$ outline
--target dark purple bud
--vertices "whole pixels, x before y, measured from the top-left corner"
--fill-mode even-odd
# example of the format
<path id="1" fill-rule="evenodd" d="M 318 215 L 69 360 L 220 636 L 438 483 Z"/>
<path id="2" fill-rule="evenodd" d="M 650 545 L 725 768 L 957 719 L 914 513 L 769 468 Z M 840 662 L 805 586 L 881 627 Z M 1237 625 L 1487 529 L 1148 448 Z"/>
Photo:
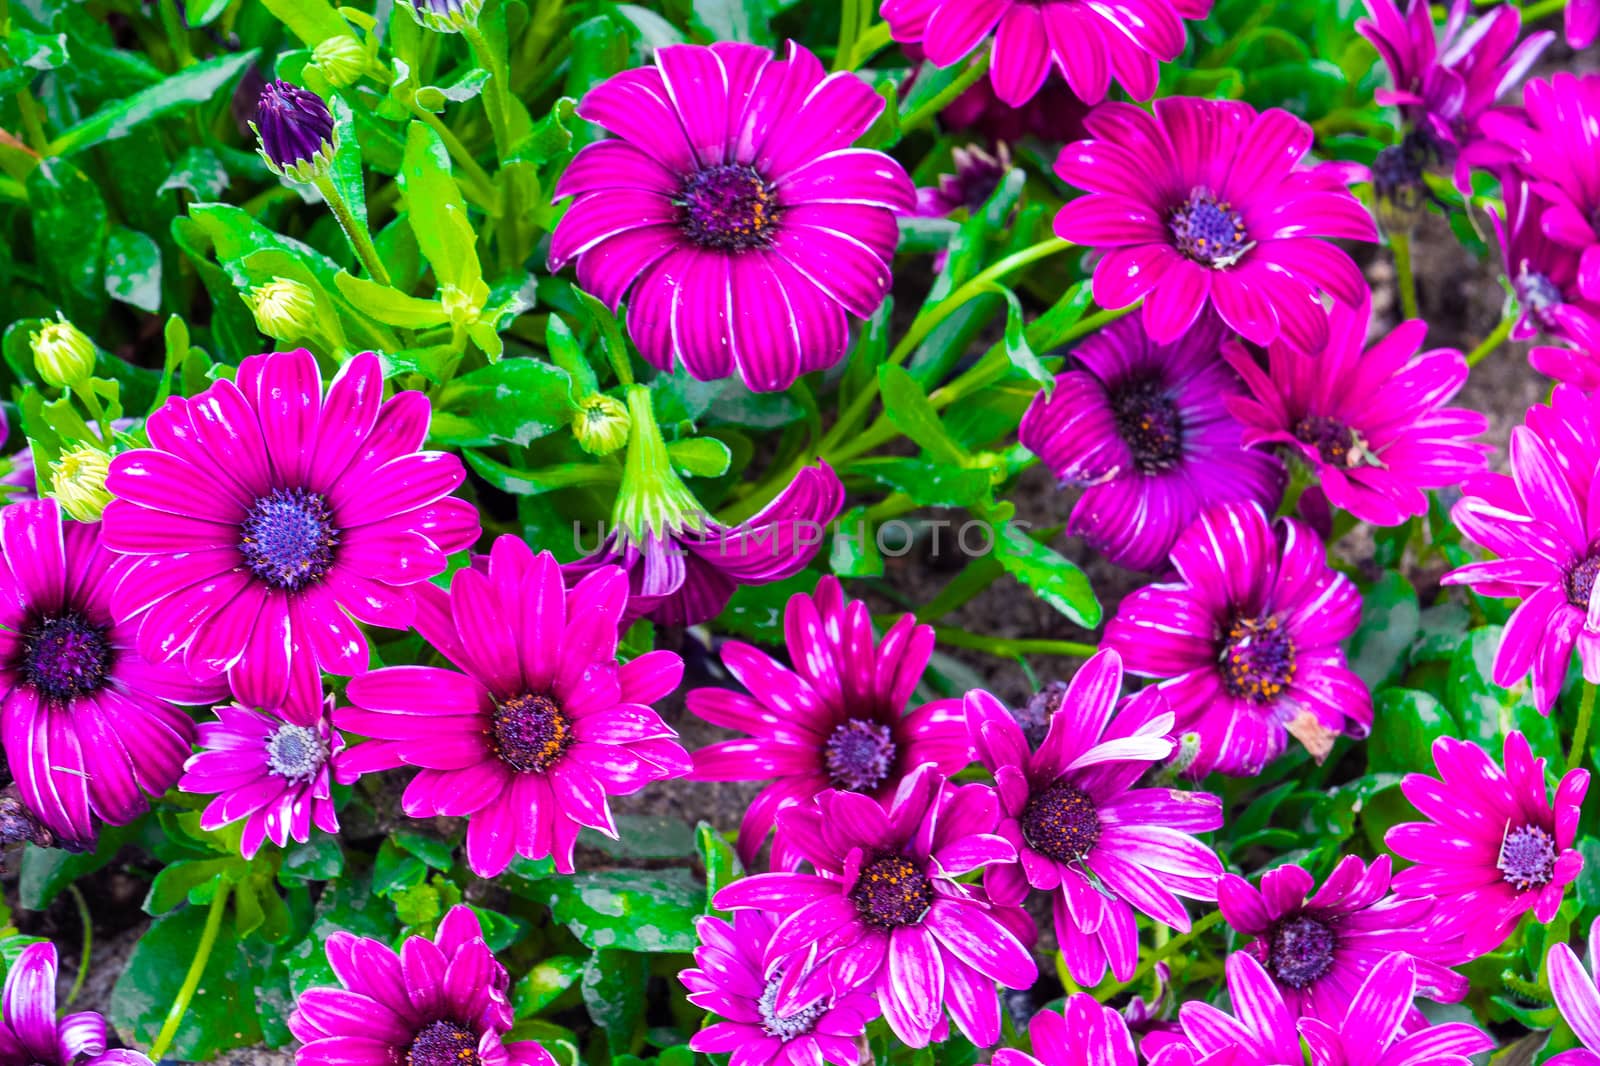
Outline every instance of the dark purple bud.
<path id="1" fill-rule="evenodd" d="M 1021 727 L 1030 747 L 1036 750 L 1047 736 L 1052 716 L 1061 708 L 1068 685 L 1060 680 L 1051 682 L 1032 696 L 1022 708 L 1013 713 Z"/>
<path id="2" fill-rule="evenodd" d="M 267 84 L 260 96 L 254 126 L 259 139 L 262 156 L 275 171 L 296 180 L 308 183 L 326 171 L 335 147 L 334 121 L 327 104 L 315 92 L 276 79 Z"/>
<path id="3" fill-rule="evenodd" d="M 1429 202 L 1445 206 L 1426 184 L 1425 169 L 1430 162 L 1440 159 L 1440 154 L 1429 138 L 1417 131 L 1412 131 L 1405 136 L 1400 144 L 1387 147 L 1379 152 L 1372 165 L 1373 186 L 1378 206 L 1379 219 L 1389 232 L 1411 232 Z"/>

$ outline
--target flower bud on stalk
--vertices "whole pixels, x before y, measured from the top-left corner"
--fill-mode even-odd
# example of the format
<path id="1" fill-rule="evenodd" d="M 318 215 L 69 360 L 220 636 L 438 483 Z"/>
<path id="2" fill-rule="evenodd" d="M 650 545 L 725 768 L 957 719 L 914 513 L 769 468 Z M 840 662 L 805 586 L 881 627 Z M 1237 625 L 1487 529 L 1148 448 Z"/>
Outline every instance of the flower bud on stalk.
<path id="1" fill-rule="evenodd" d="M 344 88 L 356 82 L 368 68 L 369 58 L 367 51 L 356 37 L 347 33 L 328 37 L 313 49 L 313 62 L 330 84 L 337 88 Z"/>
<path id="2" fill-rule="evenodd" d="M 317 330 L 315 295 L 309 287 L 299 281 L 275 276 L 270 282 L 252 288 L 245 298 L 253 313 L 258 329 L 264 334 L 282 342 L 290 343 L 315 334 Z"/>
<path id="3" fill-rule="evenodd" d="M 328 173 L 337 147 L 337 139 L 332 114 L 322 98 L 309 90 L 278 80 L 268 84 L 261 94 L 256 119 L 250 124 L 260 143 L 259 153 L 273 172 L 303 184 L 312 184 Z"/>
<path id="4" fill-rule="evenodd" d="M 619 400 L 600 394 L 593 394 L 580 401 L 573 418 L 573 431 L 581 447 L 590 454 L 605 455 L 615 452 L 627 443 L 631 427 L 631 419 L 627 409 Z"/>
<path id="5" fill-rule="evenodd" d="M 417 22 L 425 28 L 441 33 L 460 32 L 463 27 L 475 25 L 482 6 L 482 0 L 399 0 L 410 9 Z"/>
<path id="6" fill-rule="evenodd" d="M 38 331 L 29 335 L 36 370 L 47 384 L 59 388 L 73 388 L 83 385 L 93 374 L 96 358 L 95 348 L 91 340 L 73 324 L 58 313 L 58 321 L 47 323 Z"/>

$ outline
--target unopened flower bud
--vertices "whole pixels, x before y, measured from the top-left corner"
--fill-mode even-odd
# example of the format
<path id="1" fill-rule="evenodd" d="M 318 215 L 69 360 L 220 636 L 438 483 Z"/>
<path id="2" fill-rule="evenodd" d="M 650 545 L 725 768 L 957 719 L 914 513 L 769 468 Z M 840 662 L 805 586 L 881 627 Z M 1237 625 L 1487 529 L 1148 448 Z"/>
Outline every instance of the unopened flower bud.
<path id="1" fill-rule="evenodd" d="M 320 96 L 309 90 L 279 80 L 268 83 L 260 95 L 256 120 L 251 124 L 258 137 L 261 156 L 274 172 L 295 181 L 309 184 L 326 174 L 331 165 L 337 142 L 333 118 L 327 105 Z"/>
<path id="2" fill-rule="evenodd" d="M 443 286 L 440 292 L 440 300 L 444 310 L 454 325 L 465 326 L 477 323 L 491 293 L 487 284 L 480 280 L 472 288 L 464 289 L 449 285 Z"/>
<path id="3" fill-rule="evenodd" d="M 354 35 L 340 34 L 325 39 L 313 49 L 313 60 L 331 85 L 341 88 L 351 85 L 365 72 L 369 64 L 368 52 Z"/>
<path id="4" fill-rule="evenodd" d="M 47 384 L 60 388 L 69 388 L 83 385 L 93 375 L 96 358 L 95 346 L 84 333 L 58 313 L 58 321 L 46 323 L 39 331 L 30 334 L 30 342 L 36 370 Z"/>
<path id="5" fill-rule="evenodd" d="M 79 445 L 62 453 L 59 459 L 50 464 L 52 493 L 67 514 L 78 521 L 89 522 L 98 521 L 112 497 L 106 486 L 110 458 L 106 453 L 91 445 Z"/>
<path id="6" fill-rule="evenodd" d="M 1051 719 L 1061 706 L 1068 686 L 1065 682 L 1057 680 L 1050 682 L 1031 697 L 1023 707 L 1013 712 L 1013 717 L 1017 720 L 1031 748 L 1037 749 L 1048 735 Z"/>
<path id="7" fill-rule="evenodd" d="M 253 312 L 259 331 L 277 340 L 288 342 L 299 340 L 313 333 L 317 327 L 315 296 L 309 287 L 299 281 L 275 276 L 270 282 L 251 289 L 245 299 Z"/>
<path id="8" fill-rule="evenodd" d="M 619 400 L 600 394 L 594 394 L 581 400 L 573 420 L 573 431 L 581 447 L 590 454 L 605 455 L 615 452 L 627 443 L 631 427 L 631 419 L 627 409 Z"/>
<path id="9" fill-rule="evenodd" d="M 417 22 L 425 28 L 442 33 L 459 32 L 464 26 L 475 25 L 482 6 L 482 0 L 399 0 L 410 8 Z"/>
<path id="10" fill-rule="evenodd" d="M 1371 169 L 1378 217 L 1385 230 L 1391 233 L 1408 233 L 1413 230 L 1429 202 L 1439 203 L 1438 197 L 1426 185 L 1425 169 L 1430 160 L 1439 155 L 1425 137 L 1412 131 L 1399 144 L 1383 148 L 1375 158 Z"/>

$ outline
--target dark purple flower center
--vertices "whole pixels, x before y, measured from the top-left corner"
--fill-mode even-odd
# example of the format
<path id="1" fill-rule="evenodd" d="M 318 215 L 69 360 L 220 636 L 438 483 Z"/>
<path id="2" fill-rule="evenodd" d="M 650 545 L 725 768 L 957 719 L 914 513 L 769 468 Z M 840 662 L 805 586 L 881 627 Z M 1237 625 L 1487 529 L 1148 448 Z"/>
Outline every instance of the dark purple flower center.
<path id="1" fill-rule="evenodd" d="M 314 780 L 328 756 L 328 748 L 316 728 L 285 723 L 267 738 L 267 765 L 272 773 L 296 783 L 305 783 Z"/>
<path id="2" fill-rule="evenodd" d="M 1293 426 L 1293 435 L 1299 440 L 1316 449 L 1325 464 L 1343 469 L 1353 466 L 1360 451 L 1355 433 L 1345 424 L 1328 416 L 1307 416 L 1299 419 Z"/>
<path id="3" fill-rule="evenodd" d="M 112 651 L 108 638 L 108 628 L 91 622 L 78 612 L 69 610 L 60 614 L 44 618 L 24 631 L 22 637 L 22 673 L 26 682 L 48 701 L 64 703 L 93 694 L 101 688 L 112 664 Z"/>
<path id="4" fill-rule="evenodd" d="M 1304 989 L 1321 977 L 1331 968 L 1337 940 L 1332 930 L 1322 922 L 1308 916 L 1299 916 L 1279 922 L 1269 933 L 1266 967 L 1279 982 L 1297 990 Z"/>
<path id="5" fill-rule="evenodd" d="M 1243 216 L 1224 201 L 1219 201 L 1205 189 L 1196 189 L 1184 203 L 1172 211 L 1167 222 L 1177 248 L 1183 255 L 1200 264 L 1216 268 L 1231 266 L 1252 244 L 1247 235 Z"/>
<path id="6" fill-rule="evenodd" d="M 880 857 L 865 865 L 848 896 L 866 923 L 885 928 L 910 925 L 921 920 L 933 901 L 934 894 L 930 879 L 908 859 L 898 854 Z"/>
<path id="7" fill-rule="evenodd" d="M 1557 858 L 1557 851 L 1553 836 L 1543 828 L 1531 824 L 1506 832 L 1502 842 L 1496 867 L 1502 872 L 1504 881 L 1518 891 L 1524 891 L 1545 885 L 1552 879 Z"/>
<path id="8" fill-rule="evenodd" d="M 1029 800 L 1020 818 L 1021 829 L 1025 840 L 1033 849 L 1060 862 L 1081 861 L 1093 848 L 1101 834 L 1101 825 L 1095 803 L 1087 792 L 1064 782 L 1058 782 Z"/>
<path id="9" fill-rule="evenodd" d="M 405 1053 L 405 1066 L 482 1066 L 477 1050 L 479 1038 L 470 1030 L 448 1020 L 438 1020 L 420 1030 Z"/>
<path id="10" fill-rule="evenodd" d="M 1546 330 L 1553 329 L 1556 323 L 1553 311 L 1565 302 L 1561 289 L 1547 276 L 1529 269 L 1528 264 L 1524 262 L 1517 277 L 1513 281 L 1513 287 L 1520 306 Z"/>
<path id="11" fill-rule="evenodd" d="M 1135 464 L 1142 473 L 1156 473 L 1171 469 L 1182 455 L 1183 428 L 1178 408 L 1155 380 L 1145 379 L 1129 383 L 1111 393 L 1110 400 L 1118 433 L 1133 455 Z"/>
<path id="12" fill-rule="evenodd" d="M 875 790 L 891 773 L 897 751 L 889 725 L 866 720 L 853 718 L 836 727 L 824 745 L 824 762 L 831 784 L 836 788 L 860 792 Z"/>
<path id="13" fill-rule="evenodd" d="M 516 770 L 527 772 L 543 772 L 556 762 L 572 744 L 574 739 L 570 720 L 558 703 L 547 694 L 525 694 L 496 705 L 491 717 L 491 743 L 496 756 Z"/>
<path id="14" fill-rule="evenodd" d="M 310 160 L 331 144 L 334 133 L 334 122 L 326 102 L 314 92 L 280 80 L 268 83 L 259 96 L 256 120 L 263 152 L 279 167 L 290 167 Z"/>
<path id="15" fill-rule="evenodd" d="M 1279 696 L 1295 677 L 1296 659 L 1294 642 L 1277 617 L 1237 618 L 1227 632 L 1220 655 L 1221 676 L 1224 687 L 1233 697 L 1266 704 Z"/>
<path id="16" fill-rule="evenodd" d="M 786 1042 L 811 1033 L 826 1009 L 821 1002 L 784 1014 L 777 1013 L 776 1004 L 783 973 L 779 971 L 767 979 L 758 1006 L 763 1031 L 768 1035 Z"/>
<path id="17" fill-rule="evenodd" d="M 699 170 L 688 177 L 676 202 L 684 211 L 683 224 L 688 237 L 700 246 L 725 251 L 745 251 L 768 245 L 777 220 L 778 210 L 775 192 L 753 168 L 741 165 L 722 165 Z"/>
<path id="18" fill-rule="evenodd" d="M 332 566 L 341 535 L 333 524 L 331 506 L 322 494 L 302 488 L 273 490 L 253 503 L 241 524 L 239 549 L 247 566 L 255 576 L 274 589 L 300 591 L 322 580 Z"/>
<path id="19" fill-rule="evenodd" d="M 1566 570 L 1563 583 L 1568 602 L 1581 610 L 1587 611 L 1597 578 L 1600 574 L 1600 553 L 1596 553 L 1572 565 Z"/>

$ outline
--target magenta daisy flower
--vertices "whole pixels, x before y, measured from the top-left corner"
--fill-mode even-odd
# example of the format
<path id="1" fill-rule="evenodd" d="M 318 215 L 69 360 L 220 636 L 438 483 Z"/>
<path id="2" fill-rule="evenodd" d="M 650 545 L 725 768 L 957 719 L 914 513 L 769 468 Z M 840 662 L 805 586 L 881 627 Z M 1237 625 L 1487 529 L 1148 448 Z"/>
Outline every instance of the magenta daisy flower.
<path id="1" fill-rule="evenodd" d="M 722 646 L 722 662 L 750 695 L 719 688 L 695 688 L 687 697 L 688 710 L 706 721 L 747 735 L 713 744 L 694 753 L 693 779 L 726 781 L 775 780 L 752 801 L 741 822 L 737 847 L 746 864 L 754 860 L 782 808 L 805 803 L 830 788 L 859 792 L 886 803 L 894 796 L 904 776 L 925 763 L 951 775 L 970 763 L 971 751 L 960 700 L 938 700 L 913 709 L 908 705 L 935 646 L 933 630 L 904 615 L 876 642 L 866 603 L 847 600 L 836 577 L 822 577 L 814 595 L 795 594 L 785 610 L 785 634 L 792 670 L 749 645 L 732 640 Z M 774 865 L 789 866 L 792 859 L 781 836 L 775 844 Z"/>
<path id="2" fill-rule="evenodd" d="M 880 115 L 884 100 L 853 72 L 827 73 L 813 54 L 793 43 L 783 61 L 755 46 L 720 42 L 711 46 L 666 46 L 655 51 L 656 66 L 624 71 L 588 91 L 576 113 L 617 136 L 582 148 L 557 182 L 555 197 L 576 197 L 550 238 L 549 268 L 554 272 L 575 258 L 579 283 L 614 309 L 630 291 L 628 331 L 647 362 L 668 372 L 679 362 L 698 380 L 718 380 L 737 372 L 752 390 L 781 391 L 803 373 L 830 368 L 844 356 L 850 317 L 869 318 L 888 292 L 898 231 L 895 215 L 913 207 L 915 189 L 899 163 L 881 152 L 850 147 Z"/>
<path id="3" fill-rule="evenodd" d="M 1510 437 L 1510 476 L 1486 473 L 1465 482 L 1466 495 L 1452 510 L 1453 521 L 1471 539 L 1499 558 L 1467 564 L 1443 576 L 1444 584 L 1467 584 L 1483 596 L 1521 598 L 1523 602 L 1508 619 L 1494 665 L 1494 683 L 1507 687 L 1531 673 L 1535 703 L 1546 714 L 1557 701 L 1573 651 L 1577 650 L 1587 680 L 1600 682 L 1600 598 L 1595 595 L 1596 576 L 1600 574 L 1599 538 L 1591 505 L 1593 476 L 1600 448 L 1600 399 L 1589 397 L 1570 385 L 1555 388 L 1550 405 L 1531 408 L 1526 425 L 1513 428 Z"/>
<path id="4" fill-rule="evenodd" d="M 1578 279 L 1580 291 L 1590 299 L 1600 300 L 1600 156 L 1594 152 L 1589 133 L 1600 123 L 1600 74 L 1577 76 L 1563 71 L 1550 79 L 1532 79 L 1523 87 L 1523 114 L 1497 113 L 1486 115 L 1482 121 L 1484 132 L 1505 146 L 1517 161 L 1517 169 L 1545 204 L 1539 215 L 1540 229 L 1553 241 L 1581 253 Z"/>
<path id="5" fill-rule="evenodd" d="M 380 941 L 339 930 L 328 939 L 327 959 L 343 988 L 315 987 L 302 993 L 287 1025 L 302 1045 L 295 1053 L 298 1066 L 466 1066 L 555 1066 L 555 1060 L 535 1041 L 502 1042 L 513 1023 L 508 974 L 484 942 L 478 919 L 468 906 L 455 906 L 445 915 L 433 940 L 415 935 L 404 940 L 398 954 Z"/>
<path id="6" fill-rule="evenodd" d="M 287 708 L 315 717 L 320 702 L 319 670 L 349 676 L 367 669 L 369 648 L 358 622 L 403 629 L 412 623 L 411 587 L 445 570 L 447 555 L 467 548 L 479 537 L 478 513 L 468 501 L 449 497 L 465 476 L 460 460 L 451 454 L 421 451 L 432 412 L 423 393 L 405 392 L 383 401 L 381 364 L 374 353 L 358 354 L 341 369 L 324 398 L 317 361 L 300 350 L 245 358 L 234 381 L 220 380 L 194 398 L 171 397 L 146 423 L 151 446 L 115 456 L 106 485 L 115 497 L 103 515 L 106 546 L 134 558 L 111 597 L 116 619 L 137 624 L 140 651 L 150 660 L 180 662 L 193 675 L 227 670 L 234 691 L 246 705 Z"/>
<path id="7" fill-rule="evenodd" d="M 351 680 L 347 692 L 352 705 L 334 710 L 335 726 L 371 739 L 351 747 L 343 759 L 347 772 L 362 773 L 405 766 L 420 768 L 405 791 L 401 804 L 409 817 L 467 817 L 467 863 L 481 877 L 497 876 L 517 854 L 532 860 L 552 855 L 560 872 L 572 873 L 575 840 L 584 825 L 616 837 L 606 795 L 632 793 L 651 782 L 688 772 L 689 758 L 650 705 L 676 689 L 683 663 L 673 652 L 657 651 L 617 664 L 618 625 L 626 610 L 627 577 L 615 567 L 598 570 L 566 591 L 559 566 L 547 551 L 537 556 L 514 535 L 495 540 L 486 572 L 458 569 L 447 593 L 430 584 L 417 590 L 416 628 L 457 670 L 412 665 L 383 668 Z"/>
<path id="8" fill-rule="evenodd" d="M 1212 0 L 1135 0 L 1114 5 L 1079 0 L 882 0 L 880 10 L 896 41 L 919 44 L 930 62 L 944 68 L 963 60 L 993 32 L 990 80 L 1000 101 L 1017 108 L 1041 91 L 1054 65 L 1077 96 L 1091 105 L 1104 99 L 1113 76 L 1135 99 L 1148 99 L 1156 89 L 1160 62 L 1173 60 L 1184 50 L 1186 35 L 1185 20 L 1201 20 L 1209 14 Z"/>
<path id="9" fill-rule="evenodd" d="M 57 1017 L 58 952 L 51 942 L 39 942 L 26 946 L 4 976 L 3 1016 L 0 1020 L 0 1064 L 7 1066 L 151 1066 L 149 1058 L 136 1051 L 120 1049 L 108 1050 L 106 1021 L 98 1012 L 84 1011 Z"/>
<path id="10" fill-rule="evenodd" d="M 1150 337 L 1160 344 L 1178 341 L 1210 303 L 1230 328 L 1259 345 L 1281 336 L 1305 351 L 1321 350 L 1328 332 L 1320 291 L 1357 306 L 1368 297 L 1367 282 L 1348 254 L 1325 238 L 1375 241 L 1375 225 L 1336 167 L 1300 165 L 1314 138 L 1310 125 L 1279 109 L 1259 113 L 1242 102 L 1167 97 L 1155 102 L 1153 115 L 1129 104 L 1108 102 L 1086 119 L 1092 138 L 1066 146 L 1054 169 L 1064 181 L 1091 193 L 1063 205 L 1054 222 L 1059 237 L 1103 252 L 1092 275 L 1095 300 L 1104 307 L 1124 308 L 1144 296 L 1143 319 Z"/>
<path id="11" fill-rule="evenodd" d="M 1587 971 L 1571 947 L 1564 943 L 1553 944 L 1548 952 L 1546 964 L 1550 989 L 1563 1018 L 1577 1036 L 1583 1046 L 1557 1055 L 1547 1061 L 1552 1066 L 1600 1066 L 1600 991 L 1592 974 L 1600 972 L 1600 919 L 1588 930 L 1589 966 Z"/>
<path id="12" fill-rule="evenodd" d="M 1014 845 L 1017 861 L 990 864 L 983 873 L 990 898 L 1005 904 L 1022 904 L 1030 887 L 1052 893 L 1056 934 L 1074 981 L 1087 988 L 1100 983 L 1108 963 L 1118 980 L 1130 979 L 1138 962 L 1137 912 L 1184 932 L 1191 926 L 1180 897 L 1213 901 L 1221 865 L 1214 852 L 1193 836 L 1222 826 L 1221 804 L 1213 795 L 1137 786 L 1146 771 L 1171 753 L 1172 716 L 1158 693 L 1117 704 L 1122 682 L 1122 663 L 1115 650 L 1096 653 L 1079 669 L 1050 720 L 1048 735 L 1035 753 L 1008 708 L 987 692 L 975 690 L 965 697 L 966 720 L 979 759 L 995 778 L 1001 813 L 997 833 Z"/>
<path id="13" fill-rule="evenodd" d="M 1043 1010 L 1034 1015 L 1026 1030 L 1034 1053 L 1029 1054 L 1010 1048 L 1002 1048 L 993 1053 L 992 1066 L 1137 1066 L 1138 1061 L 1129 1029 L 1121 1014 L 1111 1008 L 1103 1006 L 1085 992 L 1069 996 L 1061 1013 Z"/>
<path id="14" fill-rule="evenodd" d="M 1522 15 L 1514 5 L 1499 5 L 1469 22 L 1473 0 L 1452 0 L 1442 36 L 1437 36 L 1429 0 L 1408 0 L 1403 13 L 1394 0 L 1363 0 L 1370 17 L 1358 20 L 1355 28 L 1377 48 L 1389 70 L 1395 89 L 1379 89 L 1375 95 L 1379 103 L 1398 107 L 1405 121 L 1420 131 L 1430 146 L 1456 165 L 1456 183 L 1463 189 L 1469 188 L 1469 167 L 1475 162 L 1490 162 L 1490 156 L 1474 157 L 1474 150 L 1483 147 L 1482 117 L 1495 109 L 1498 99 L 1514 92 L 1556 36 L 1550 31 L 1537 32 L 1518 44 Z"/>
<path id="15" fill-rule="evenodd" d="M 819 971 L 784 1010 L 778 1008 L 779 992 L 784 983 L 785 967 L 769 950 L 777 920 L 764 912 L 745 910 L 735 913 L 731 923 L 709 915 L 695 920 L 701 944 L 695 951 L 696 968 L 683 970 L 678 977 L 689 991 L 689 1000 L 722 1019 L 697 1031 L 690 1039 L 690 1049 L 707 1054 L 731 1053 L 729 1066 L 814 1066 L 824 1061 L 839 1066 L 857 1066 L 860 1059 L 859 1041 L 868 1022 L 879 1015 L 878 1005 L 870 996 L 853 990 L 833 992 Z"/>
<path id="16" fill-rule="evenodd" d="M 1123 319 L 1090 336 L 1073 351 L 1074 367 L 1058 376 L 1052 393 L 1037 395 L 1021 421 L 1018 440 L 1048 466 L 1062 485 L 1083 488 L 1066 527 L 1070 535 L 1080 536 L 1121 566 L 1149 571 L 1163 564 L 1179 534 L 1210 504 L 1246 499 L 1272 509 L 1280 499 L 1284 483 L 1283 467 L 1274 457 L 1243 448 L 1241 426 L 1227 410 L 1226 399 L 1244 394 L 1240 380 L 1218 357 L 1226 333 L 1219 319 L 1207 312 L 1181 339 L 1166 345 L 1153 344 L 1138 318 Z"/>
<path id="17" fill-rule="evenodd" d="M 1244 441 L 1251 446 L 1282 444 L 1314 469 L 1330 504 L 1374 525 L 1394 526 L 1428 510 L 1427 490 L 1454 485 L 1482 469 L 1489 447 L 1469 440 L 1487 430 L 1487 417 L 1471 410 L 1443 406 L 1465 386 L 1469 370 L 1464 355 L 1453 349 L 1436 349 L 1417 354 L 1428 328 L 1422 320 L 1405 321 L 1364 352 L 1370 308 L 1355 309 L 1336 303 L 1331 311 L 1328 344 L 1318 352 L 1300 352 L 1281 339 L 1270 346 L 1265 371 L 1243 344 L 1224 345 L 1224 356 L 1245 381 L 1252 395 L 1227 398 L 1227 409 L 1244 424 Z"/>
<path id="18" fill-rule="evenodd" d="M 64 521 L 55 499 L 22 502 L 0 509 L 0 737 L 23 804 L 64 842 L 92 844 L 97 819 L 111 825 L 127 824 L 147 809 L 146 795 L 159 796 L 178 781 L 194 735 L 194 722 L 175 704 L 209 704 L 227 692 L 223 679 L 195 680 L 177 663 L 153 663 L 140 654 L 133 625 L 114 620 L 111 601 L 118 557 L 104 546 L 101 525 Z"/>
<path id="19" fill-rule="evenodd" d="M 719 908 L 759 908 L 782 916 L 768 953 L 788 966 L 789 983 L 802 988 L 800 962 L 826 967 L 832 987 L 857 989 L 874 994 L 893 1033 L 909 1046 L 920 1047 L 944 1038 L 946 1009 L 968 1039 L 987 1047 L 1001 1036 L 995 981 L 1009 988 L 1029 988 L 1037 978 L 1036 963 L 1007 918 L 979 892 L 955 879 L 991 863 L 1015 860 L 1015 849 L 994 831 L 999 812 L 996 797 L 987 786 L 952 787 L 932 766 L 925 765 L 904 779 L 888 808 L 858 792 L 828 791 L 812 804 L 785 809 L 779 828 L 818 873 L 775 872 L 742 879 L 719 891 L 715 903 Z M 780 986 L 777 1005 L 795 996 Z"/>
<path id="20" fill-rule="evenodd" d="M 216 795 L 201 815 L 200 827 L 209 831 L 245 819 L 241 846 L 243 858 L 253 858 L 267 839 L 284 848 L 289 840 L 308 842 L 312 825 L 329 834 L 338 834 L 339 826 L 331 792 L 331 780 L 350 785 L 357 776 L 344 770 L 342 754 L 346 741 L 330 724 L 333 699 L 330 695 L 312 724 L 296 724 L 286 717 L 250 709 L 236 703 L 215 708 L 216 721 L 199 725 L 200 752 L 189 757 L 178 787 L 185 792 Z"/>
<path id="21" fill-rule="evenodd" d="M 1402 781 L 1402 791 L 1427 821 L 1400 824 L 1388 830 L 1384 841 L 1397 855 L 1416 864 L 1397 874 L 1392 887 L 1400 897 L 1435 897 L 1444 931 L 1452 942 L 1450 962 L 1465 962 L 1494 950 L 1508 937 L 1524 913 L 1531 911 L 1540 923 L 1550 923 L 1560 909 L 1566 886 L 1578 876 L 1584 861 L 1574 846 L 1581 804 L 1589 783 L 1589 772 L 1575 768 L 1561 777 L 1552 802 L 1545 777 L 1545 759 L 1533 757 L 1526 738 L 1518 731 L 1505 736 L 1502 770 L 1479 745 L 1446 737 L 1434 741 L 1433 753 L 1439 779 L 1411 773 Z"/>
<path id="22" fill-rule="evenodd" d="M 1582 250 L 1558 243 L 1545 234 L 1540 221 L 1548 205 L 1523 179 L 1511 178 L 1504 183 L 1504 219 L 1491 208 L 1490 213 L 1502 251 L 1505 274 L 1516 296 L 1520 313 L 1510 336 L 1514 340 L 1529 340 L 1542 333 L 1563 341 L 1581 344 L 1600 335 L 1600 301 L 1583 296 L 1578 281 Z"/>
<path id="23" fill-rule="evenodd" d="M 1351 580 L 1328 567 L 1324 546 L 1311 529 L 1295 519 L 1280 518 L 1271 523 L 1255 504 L 1229 504 L 1210 510 L 1180 535 L 1170 555 L 1179 580 L 1147 586 L 1125 599 L 1107 628 L 1103 645 L 1120 651 L 1126 669 L 1137 675 L 1163 679 L 1160 686 L 1175 716 L 1174 734 L 1197 732 L 1200 746 L 1188 773 L 1196 779 L 1214 770 L 1236 775 L 1254 775 L 1284 751 L 1291 734 L 1319 761 L 1327 755 L 1340 732 L 1364 737 L 1372 722 L 1372 701 L 1364 684 L 1347 666 L 1341 644 L 1359 625 L 1361 598 Z"/>
<path id="24" fill-rule="evenodd" d="M 1433 903 L 1427 899 L 1402 899 L 1389 895 L 1392 863 L 1384 855 L 1368 866 L 1359 856 L 1345 856 L 1315 895 L 1313 877 L 1298 865 L 1272 868 L 1262 876 L 1259 890 L 1237 875 L 1225 873 L 1217 885 L 1217 901 L 1226 922 L 1241 934 L 1255 939 L 1241 947 L 1264 966 L 1293 1014 L 1338 1023 L 1363 979 L 1396 950 L 1413 955 L 1421 993 L 1440 1002 L 1459 1002 L 1470 989 L 1470 981 L 1426 957 Z M 1419 1012 L 1412 1012 L 1410 1027 L 1420 1028 L 1427 1024 Z"/>

